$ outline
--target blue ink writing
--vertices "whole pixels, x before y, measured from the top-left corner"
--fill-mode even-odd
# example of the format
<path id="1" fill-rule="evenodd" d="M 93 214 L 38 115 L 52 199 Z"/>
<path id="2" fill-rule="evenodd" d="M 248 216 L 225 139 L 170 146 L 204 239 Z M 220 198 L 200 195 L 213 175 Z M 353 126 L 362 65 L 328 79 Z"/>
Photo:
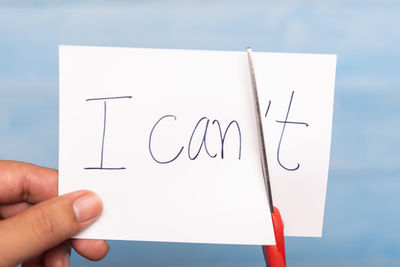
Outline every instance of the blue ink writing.
<path id="1" fill-rule="evenodd" d="M 154 155 L 152 151 L 152 147 L 151 146 L 153 134 L 155 129 L 161 121 L 167 118 L 172 118 L 175 120 L 176 120 L 176 116 L 172 115 L 165 115 L 158 120 L 153 127 L 150 133 L 149 142 L 149 151 L 152 158 L 158 163 L 162 164 L 166 164 L 171 162 L 178 158 L 179 156 L 182 152 L 184 148 L 184 146 L 182 146 L 176 156 L 175 155 L 172 159 L 165 161 L 158 160 Z"/>
<path id="2" fill-rule="evenodd" d="M 208 129 L 210 126 L 210 120 L 206 117 L 202 117 L 196 124 L 189 139 L 187 151 L 188 151 L 188 158 L 191 160 L 195 160 L 199 155 L 203 147 L 207 154 L 211 158 L 215 158 L 217 155 L 217 153 L 211 154 L 207 146 Z M 219 132 L 221 144 L 221 159 L 225 158 L 224 157 L 224 145 L 227 134 L 231 126 L 235 126 L 238 134 L 238 159 L 240 160 L 241 156 L 242 142 L 242 137 L 240 128 L 239 124 L 236 120 L 232 120 L 224 131 L 222 131 L 220 123 L 218 120 L 214 120 L 211 125 L 217 125 Z M 172 118 L 177 121 L 177 117 L 173 115 L 165 115 L 158 120 L 154 125 L 150 133 L 149 142 L 148 146 L 150 154 L 154 161 L 161 164 L 165 164 L 170 163 L 174 161 L 180 156 L 182 152 L 185 147 L 182 145 L 177 154 L 168 160 L 161 160 L 157 157 L 155 155 L 153 151 L 152 142 L 156 127 L 158 126 L 161 121 L 167 118 Z M 194 135 L 202 129 L 202 139 L 200 144 L 195 155 L 192 155 L 193 143 L 192 143 Z"/>
<path id="3" fill-rule="evenodd" d="M 103 126 L 102 139 L 101 148 L 100 159 L 100 163 L 98 167 L 86 167 L 83 169 L 88 170 L 123 170 L 127 168 L 123 167 L 105 167 L 103 166 L 104 154 L 104 146 L 106 133 L 107 115 L 107 100 L 125 99 L 127 98 L 131 100 L 132 96 L 116 96 L 112 97 L 92 98 L 86 99 L 86 101 L 104 101 Z"/>
<path id="4" fill-rule="evenodd" d="M 282 142 L 286 127 L 287 124 L 290 124 L 303 125 L 307 127 L 309 126 L 309 124 L 305 122 L 288 121 L 289 114 L 292 103 L 293 98 L 294 94 L 294 91 L 292 91 L 290 100 L 287 112 L 286 117 L 284 121 L 278 120 L 275 121 L 278 123 L 282 123 L 283 125 L 278 147 L 277 152 L 277 160 L 280 166 L 286 170 L 290 171 L 294 171 L 299 169 L 300 165 L 301 164 L 297 163 L 297 166 L 293 168 L 290 168 L 283 165 L 280 158 L 280 150 Z M 268 108 L 269 110 L 269 105 Z"/>
<path id="5" fill-rule="evenodd" d="M 267 109 L 266 110 L 264 118 L 265 117 L 266 118 L 268 114 L 271 104 L 271 100 L 269 100 Z"/>
<path id="6" fill-rule="evenodd" d="M 188 146 L 188 155 L 189 159 L 193 160 L 197 158 L 203 146 L 203 144 L 206 151 L 206 152 L 211 158 L 215 158 L 217 156 L 217 152 L 213 155 L 210 154 L 207 147 L 206 140 L 207 136 L 207 132 L 209 125 L 210 120 L 206 117 L 202 117 L 198 122 L 195 127 L 190 138 Z M 206 121 L 205 128 L 204 126 L 204 131 L 202 141 L 198 150 L 195 156 L 193 158 L 190 153 L 192 145 L 191 147 L 193 137 L 199 125 L 202 121 Z"/>
<path id="7" fill-rule="evenodd" d="M 223 160 L 224 156 L 224 144 L 227 133 L 231 125 L 235 125 L 237 128 L 239 140 L 239 148 L 238 159 L 242 158 L 241 157 L 241 141 L 242 137 L 241 136 L 241 132 L 240 127 L 237 121 L 234 120 L 229 123 L 223 135 L 222 132 L 220 124 L 218 120 L 214 120 L 212 124 L 217 123 L 220 135 L 221 143 L 221 157 Z"/>

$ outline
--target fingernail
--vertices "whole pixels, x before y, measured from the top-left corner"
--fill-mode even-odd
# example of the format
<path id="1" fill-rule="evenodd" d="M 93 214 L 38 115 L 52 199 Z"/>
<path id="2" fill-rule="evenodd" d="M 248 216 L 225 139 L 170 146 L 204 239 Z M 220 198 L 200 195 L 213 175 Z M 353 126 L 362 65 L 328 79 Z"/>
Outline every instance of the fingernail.
<path id="1" fill-rule="evenodd" d="M 94 193 L 90 192 L 81 196 L 73 202 L 73 207 L 77 221 L 80 222 L 84 222 L 93 218 L 100 215 L 102 210 L 102 202 L 99 196 Z"/>
<path id="2" fill-rule="evenodd" d="M 70 267 L 70 253 L 67 252 L 64 257 L 64 266 L 66 267 Z"/>

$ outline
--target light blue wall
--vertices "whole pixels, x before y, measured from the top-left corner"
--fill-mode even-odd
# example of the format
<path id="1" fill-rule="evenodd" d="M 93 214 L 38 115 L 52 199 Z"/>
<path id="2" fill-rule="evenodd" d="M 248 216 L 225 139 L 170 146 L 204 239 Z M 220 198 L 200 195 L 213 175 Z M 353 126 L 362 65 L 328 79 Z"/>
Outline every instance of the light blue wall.
<path id="1" fill-rule="evenodd" d="M 338 61 L 334 113 L 332 149 L 323 238 L 287 238 L 287 253 L 290 266 L 400 266 L 400 219 L 398 206 L 400 202 L 400 63 L 400 5 L 398 1 L 205 1 L 54 1 L 0 1 L 0 158 L 26 161 L 56 168 L 58 161 L 58 44 L 169 48 L 241 50 L 250 45 L 257 51 L 275 51 L 338 54 Z M 138 266 L 264 266 L 260 247 L 132 242 L 114 242 L 109 256 L 102 265 Z M 74 256 L 73 261 L 76 265 L 87 265 L 87 261 Z"/>

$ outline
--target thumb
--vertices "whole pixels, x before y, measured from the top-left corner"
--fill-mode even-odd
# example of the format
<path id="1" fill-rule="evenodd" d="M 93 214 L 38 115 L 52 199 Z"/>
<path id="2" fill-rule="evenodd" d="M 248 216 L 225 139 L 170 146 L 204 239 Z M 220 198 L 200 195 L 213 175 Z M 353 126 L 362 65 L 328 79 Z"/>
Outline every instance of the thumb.
<path id="1" fill-rule="evenodd" d="M 97 219 L 101 213 L 102 209 L 102 204 L 101 200 L 95 193 L 88 191 L 78 191 L 48 200 L 32 207 L 20 214 L 0 222 L 0 266 L 8 266 L 15 265 L 28 259 L 38 255 L 75 235 L 81 230 L 86 227 Z"/>

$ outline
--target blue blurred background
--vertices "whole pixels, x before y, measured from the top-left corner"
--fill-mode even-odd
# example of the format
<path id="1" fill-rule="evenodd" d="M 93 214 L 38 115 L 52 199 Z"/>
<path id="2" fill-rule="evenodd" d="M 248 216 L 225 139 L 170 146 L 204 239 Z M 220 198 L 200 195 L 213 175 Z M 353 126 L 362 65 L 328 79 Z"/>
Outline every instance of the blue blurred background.
<path id="1" fill-rule="evenodd" d="M 286 238 L 287 254 L 289 266 L 400 266 L 400 218 L 398 205 L 400 201 L 400 86 L 400 31 L 400 1 L 299 1 L 241 1 L 233 0 L 213 1 L 209 0 L 197 1 L 102 1 L 33 0 L 29 1 L 0 1 L 0 158 L 18 160 L 56 168 L 58 164 L 58 44 L 194 49 L 241 50 L 250 45 L 257 51 L 324 53 L 338 53 L 331 160 L 327 194 L 324 230 L 322 238 Z M 264 266 L 260 248 L 253 246 L 212 245 L 111 241 L 110 255 L 96 266 Z M 94 265 L 74 254 L 72 261 L 75 266 Z"/>

